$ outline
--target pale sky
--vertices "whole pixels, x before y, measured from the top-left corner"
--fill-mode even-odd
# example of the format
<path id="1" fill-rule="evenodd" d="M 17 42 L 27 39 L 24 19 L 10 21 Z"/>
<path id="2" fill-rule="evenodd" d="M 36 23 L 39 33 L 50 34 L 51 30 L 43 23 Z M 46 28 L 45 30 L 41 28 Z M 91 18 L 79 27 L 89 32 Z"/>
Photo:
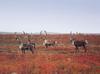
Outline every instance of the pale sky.
<path id="1" fill-rule="evenodd" d="M 67 33 L 71 32 L 70 31 L 74 32 L 89 33 L 100 33 L 100 0 L 0 0 L 0 31 L 7 32 L 22 32 L 22 31 L 35 33 L 36 32 L 40 32 L 42 30 L 46 30 L 48 32 Z"/>

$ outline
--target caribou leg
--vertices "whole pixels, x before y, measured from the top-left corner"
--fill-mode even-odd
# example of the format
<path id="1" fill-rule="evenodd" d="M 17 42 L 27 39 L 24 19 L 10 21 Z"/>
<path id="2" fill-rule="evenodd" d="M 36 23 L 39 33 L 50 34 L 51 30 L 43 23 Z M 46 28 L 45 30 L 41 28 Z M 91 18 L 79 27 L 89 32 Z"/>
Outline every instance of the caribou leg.
<path id="1" fill-rule="evenodd" d="M 31 49 L 32 55 L 34 53 L 33 49 L 32 51 Z"/>
<path id="2" fill-rule="evenodd" d="M 30 48 L 30 50 L 32 53 L 33 55 L 34 51 L 33 48 Z"/>
<path id="3" fill-rule="evenodd" d="M 83 46 L 85 54 L 87 52 L 87 48 L 84 46 Z"/>
<path id="4" fill-rule="evenodd" d="M 75 48 L 76 52 L 79 52 L 79 50 L 78 46 L 74 46 L 77 48 Z"/>
<path id="5" fill-rule="evenodd" d="M 23 51 L 21 52 L 25 54 L 25 49 L 24 48 L 20 49 Z"/>
<path id="6" fill-rule="evenodd" d="M 48 48 L 48 44 L 45 44 L 46 48 Z"/>

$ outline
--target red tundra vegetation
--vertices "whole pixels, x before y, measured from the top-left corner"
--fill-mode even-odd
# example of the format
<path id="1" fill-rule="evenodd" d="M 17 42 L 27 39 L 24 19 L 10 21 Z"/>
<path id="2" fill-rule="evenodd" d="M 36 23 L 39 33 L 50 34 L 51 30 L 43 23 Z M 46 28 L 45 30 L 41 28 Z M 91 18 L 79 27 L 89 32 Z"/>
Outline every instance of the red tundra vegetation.
<path id="1" fill-rule="evenodd" d="M 31 41 L 36 43 L 36 49 L 33 55 L 30 51 L 26 51 L 25 55 L 24 53 L 23 55 L 21 51 L 20 51 L 18 47 L 19 47 L 19 41 L 16 40 L 16 35 L 14 34 L 1 34 L 0 37 L 0 74 L 100 74 L 100 35 L 96 34 L 84 34 L 74 35 L 75 38 L 81 40 L 85 39 L 88 40 L 87 50 L 88 50 L 85 54 L 84 51 L 81 47 L 79 50 L 79 52 L 75 52 L 75 48 L 74 47 L 71 43 L 69 39 L 70 39 L 70 35 L 68 34 L 50 34 L 46 36 L 42 35 L 34 34 L 30 36 L 30 39 Z M 57 45 L 53 46 L 48 47 L 50 48 L 45 48 L 42 44 L 45 38 L 52 41 L 57 41 Z M 23 42 L 27 42 L 27 39 L 23 38 L 27 35 L 19 34 L 17 36 L 21 37 L 23 41 Z"/>

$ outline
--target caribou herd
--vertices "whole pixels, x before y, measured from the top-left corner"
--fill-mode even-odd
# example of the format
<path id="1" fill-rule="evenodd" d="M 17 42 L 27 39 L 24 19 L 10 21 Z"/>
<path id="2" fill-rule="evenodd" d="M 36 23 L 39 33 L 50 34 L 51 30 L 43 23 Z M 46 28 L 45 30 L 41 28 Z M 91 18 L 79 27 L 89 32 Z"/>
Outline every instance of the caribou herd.
<path id="1" fill-rule="evenodd" d="M 20 36 L 19 38 L 17 35 L 16 40 L 19 41 L 20 45 L 19 44 L 19 48 L 22 52 L 23 53 L 25 54 L 25 51 L 30 50 L 33 54 L 36 48 L 36 43 L 35 42 L 31 42 L 31 41 L 27 35 L 28 41 L 27 43 L 22 42 Z M 79 51 L 80 46 L 81 47 L 83 47 L 85 53 L 86 52 L 87 52 L 86 44 L 87 46 L 88 42 L 87 40 L 77 40 L 73 38 L 72 38 L 69 40 L 72 44 L 73 46 L 74 44 L 76 52 Z M 48 41 L 48 39 L 44 39 L 43 43 L 43 47 L 44 45 L 46 49 L 47 48 L 51 46 L 54 47 L 56 44 L 57 46 L 57 41 Z"/>

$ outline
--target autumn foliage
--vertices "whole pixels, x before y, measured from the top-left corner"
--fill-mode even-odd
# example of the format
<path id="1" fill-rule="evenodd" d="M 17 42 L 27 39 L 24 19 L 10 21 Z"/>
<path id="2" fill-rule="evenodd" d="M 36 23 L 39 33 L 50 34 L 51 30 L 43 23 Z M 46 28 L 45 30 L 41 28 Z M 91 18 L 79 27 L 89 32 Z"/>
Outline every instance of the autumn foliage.
<path id="1" fill-rule="evenodd" d="M 18 47 L 19 43 L 19 42 L 15 40 L 16 36 L 13 34 L 8 34 L 4 35 L 0 35 L 0 74 L 99 74 L 100 72 L 100 35 L 78 35 L 74 36 L 77 37 L 79 39 L 84 39 L 84 38 L 88 40 L 89 41 L 88 48 L 87 46 L 88 52 L 86 53 L 85 54 L 81 48 L 79 53 L 75 53 L 74 50 L 75 52 L 74 46 L 72 46 L 69 40 L 69 38 L 70 36 L 66 34 L 57 34 L 48 35 L 47 38 L 51 40 L 56 40 L 58 43 L 59 44 L 53 47 L 45 48 L 42 44 L 44 36 L 36 35 L 32 35 L 31 38 L 32 41 L 36 42 L 36 49 L 34 54 L 33 55 L 30 51 L 26 51 L 26 53 L 24 54 L 22 54 Z M 24 36 L 20 34 L 19 36 Z"/>

